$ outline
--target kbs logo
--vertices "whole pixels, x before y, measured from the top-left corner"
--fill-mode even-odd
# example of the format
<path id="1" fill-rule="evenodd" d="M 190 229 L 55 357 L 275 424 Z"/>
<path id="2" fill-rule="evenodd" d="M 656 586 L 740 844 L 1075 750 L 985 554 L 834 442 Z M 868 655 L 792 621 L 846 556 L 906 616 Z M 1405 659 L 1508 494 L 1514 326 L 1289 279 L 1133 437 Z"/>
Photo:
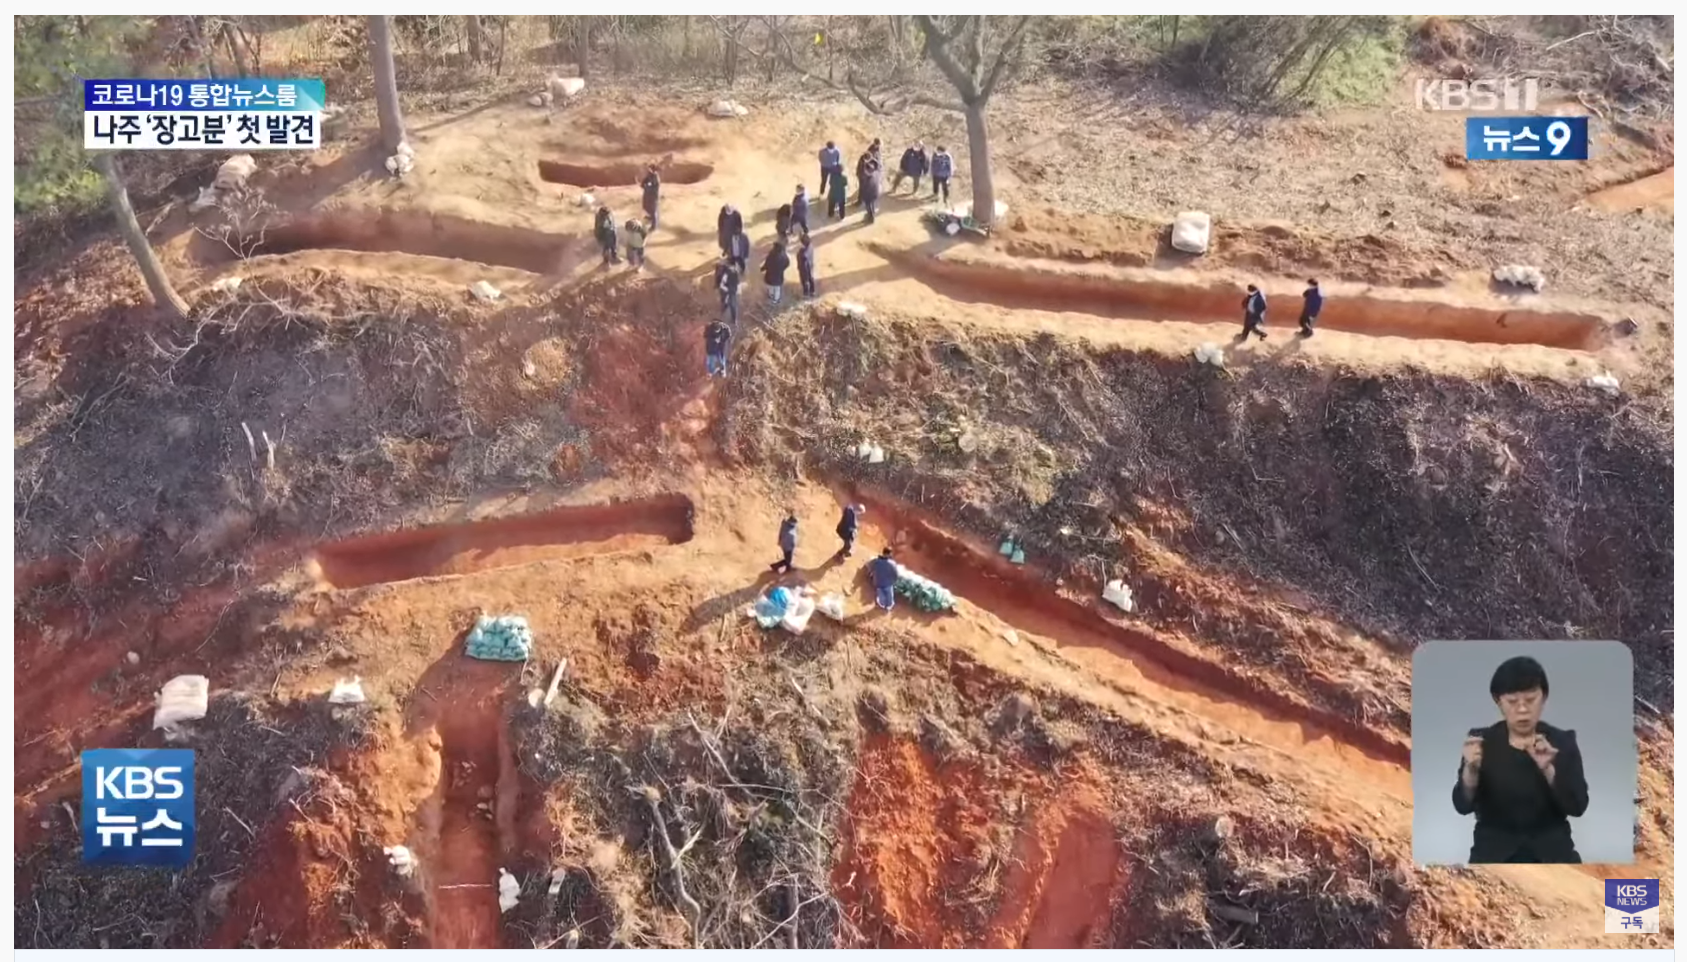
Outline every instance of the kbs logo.
<path id="1" fill-rule="evenodd" d="M 1607 879 L 1605 883 L 1605 932 L 1610 934 L 1621 933 L 1659 933 L 1660 888 L 1658 879 Z"/>
<path id="2" fill-rule="evenodd" d="M 181 749 L 107 749 L 82 752 L 83 786 L 82 811 L 83 861 L 91 865 L 136 865 L 182 869 L 192 862 L 195 827 L 193 800 L 194 752 Z"/>
<path id="3" fill-rule="evenodd" d="M 1453 112 L 1504 113 L 1533 112 L 1538 109 L 1539 81 L 1531 78 L 1519 81 L 1511 79 L 1490 79 L 1470 81 L 1442 79 L 1438 80 L 1419 79 L 1416 84 L 1416 103 L 1420 110 Z"/>

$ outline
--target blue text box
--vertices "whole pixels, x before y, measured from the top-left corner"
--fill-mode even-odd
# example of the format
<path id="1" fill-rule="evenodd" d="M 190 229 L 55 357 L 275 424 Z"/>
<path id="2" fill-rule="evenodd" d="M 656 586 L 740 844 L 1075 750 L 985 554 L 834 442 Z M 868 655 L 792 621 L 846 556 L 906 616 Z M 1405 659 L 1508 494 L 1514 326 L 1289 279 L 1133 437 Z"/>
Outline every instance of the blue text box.
<path id="1" fill-rule="evenodd" d="M 84 81 L 84 103 L 86 111 L 182 111 L 187 110 L 230 111 L 322 112 L 326 104 L 326 88 L 324 80 L 308 78 L 255 78 L 218 80 L 138 79 L 101 79 Z"/>
<path id="2" fill-rule="evenodd" d="M 1466 157 L 1470 160 L 1587 160 L 1589 156 L 1589 130 L 1587 117 L 1530 116 L 1526 117 L 1472 117 L 1466 119 Z"/>
<path id="3" fill-rule="evenodd" d="M 194 751 L 184 749 L 105 749 L 84 751 L 81 756 L 83 789 L 81 819 L 84 864 L 104 866 L 142 866 L 175 869 L 186 868 L 193 860 L 196 824 L 194 801 Z"/>

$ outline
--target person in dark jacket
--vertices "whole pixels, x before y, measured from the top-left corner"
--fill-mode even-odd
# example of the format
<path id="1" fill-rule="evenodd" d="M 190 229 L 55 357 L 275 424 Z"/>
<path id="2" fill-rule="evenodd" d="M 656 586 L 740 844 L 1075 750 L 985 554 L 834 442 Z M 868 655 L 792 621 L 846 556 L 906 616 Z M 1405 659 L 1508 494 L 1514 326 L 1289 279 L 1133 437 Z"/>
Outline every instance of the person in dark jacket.
<path id="1" fill-rule="evenodd" d="M 650 230 L 654 231 L 658 225 L 658 208 L 661 178 L 656 164 L 650 164 L 641 183 L 643 194 L 643 208 L 649 219 Z"/>
<path id="2" fill-rule="evenodd" d="M 1518 656 L 1501 663 L 1491 678 L 1490 693 L 1503 719 L 1487 728 L 1472 728 L 1464 746 L 1452 797 L 1454 808 L 1460 815 L 1476 814 L 1470 863 L 1580 864 L 1568 819 L 1582 817 L 1590 803 L 1583 763 L 1574 731 L 1556 728 L 1541 720 L 1550 688 L 1543 667 L 1533 658 Z"/>
<path id="3" fill-rule="evenodd" d="M 764 280 L 768 288 L 768 298 L 771 304 L 779 304 L 782 299 L 785 272 L 789 269 L 791 260 L 782 235 L 772 246 L 762 266 Z"/>
<path id="4" fill-rule="evenodd" d="M 842 220 L 846 218 L 846 207 L 848 192 L 848 178 L 840 170 L 831 177 L 827 195 L 827 215 L 829 219 Z"/>
<path id="5" fill-rule="evenodd" d="M 734 261 L 740 275 L 747 273 L 748 259 L 751 252 L 751 245 L 748 237 L 741 227 L 730 237 L 728 246 L 730 255 Z"/>
<path id="6" fill-rule="evenodd" d="M 890 189 L 890 193 L 894 194 L 899 188 L 905 178 L 912 177 L 912 196 L 918 196 L 921 181 L 929 169 L 929 163 L 923 142 L 917 142 L 912 146 L 907 148 L 901 158 L 899 167 Z"/>
<path id="7" fill-rule="evenodd" d="M 899 566 L 892 560 L 893 549 L 887 545 L 879 556 L 868 564 L 869 573 L 875 592 L 877 605 L 880 609 L 888 611 L 895 607 L 895 587 L 900 578 Z"/>
<path id="8" fill-rule="evenodd" d="M 1238 339 L 1243 342 L 1252 334 L 1256 334 L 1262 341 L 1267 337 L 1264 328 L 1264 318 L 1267 307 L 1266 299 L 1262 291 L 1255 285 L 1249 283 L 1243 305 L 1244 309 L 1244 328 Z"/>
<path id="9" fill-rule="evenodd" d="M 798 520 L 793 509 L 788 509 L 779 529 L 778 544 L 782 553 L 781 559 L 769 566 L 774 573 L 788 573 L 793 569 L 794 553 L 798 539 Z"/>
<path id="10" fill-rule="evenodd" d="M 861 204 L 865 211 L 865 219 L 868 224 L 874 223 L 882 186 L 882 170 L 876 158 L 870 158 L 863 166 L 863 175 L 860 181 L 859 192 Z"/>
<path id="11" fill-rule="evenodd" d="M 809 221 L 810 206 L 809 197 L 804 186 L 799 185 L 791 203 L 791 223 L 793 229 L 805 234 L 810 230 Z"/>
<path id="12" fill-rule="evenodd" d="M 732 336 L 731 327 L 717 319 L 707 325 L 704 332 L 706 355 L 706 369 L 710 377 L 725 376 L 727 368 L 727 354 Z"/>
<path id="13" fill-rule="evenodd" d="M 843 544 L 839 553 L 842 558 L 849 558 L 853 552 L 853 547 L 859 530 L 860 518 L 866 511 L 865 505 L 853 504 L 844 506 L 841 518 L 835 531 Z"/>
<path id="14" fill-rule="evenodd" d="M 843 169 L 843 159 L 841 150 L 837 147 L 833 141 L 828 141 L 819 153 L 819 158 L 821 173 L 819 191 L 824 196 L 828 191 L 830 177 L 835 174 L 841 174 Z"/>
<path id="15" fill-rule="evenodd" d="M 734 326 L 739 322 L 739 291 L 742 280 L 742 274 L 735 262 L 729 255 L 723 255 L 714 272 L 716 288 L 719 294 L 723 313 Z"/>
<path id="16" fill-rule="evenodd" d="M 776 234 L 782 238 L 788 238 L 792 229 L 793 213 L 793 205 L 787 204 L 781 206 L 776 213 Z"/>
<path id="17" fill-rule="evenodd" d="M 817 286 L 814 273 L 815 269 L 815 257 L 811 237 L 805 230 L 801 236 L 799 249 L 796 260 L 803 297 L 811 300 L 817 296 Z"/>
<path id="18" fill-rule="evenodd" d="M 872 145 L 858 159 L 856 171 L 856 176 L 858 183 L 864 179 L 869 164 L 881 164 L 879 149 L 879 142 L 876 138 Z"/>
<path id="19" fill-rule="evenodd" d="M 619 234 L 613 213 L 604 205 L 597 213 L 597 237 L 602 253 L 602 264 L 607 266 L 613 263 L 619 263 Z"/>
<path id="20" fill-rule="evenodd" d="M 953 157 L 949 154 L 944 146 L 940 145 L 932 157 L 930 163 L 933 191 L 932 198 L 936 200 L 941 192 L 942 202 L 947 204 L 949 200 L 949 184 L 954 172 Z"/>
<path id="21" fill-rule="evenodd" d="M 717 220 L 717 235 L 719 247 L 723 253 L 729 253 L 731 237 L 743 231 L 743 223 L 742 214 L 732 205 L 728 204 L 723 206 Z"/>
<path id="22" fill-rule="evenodd" d="M 1316 322 L 1323 305 L 1323 295 L 1316 279 L 1309 279 L 1307 288 L 1303 293 L 1303 309 L 1299 319 L 1300 337 L 1309 337 L 1313 335 Z"/>

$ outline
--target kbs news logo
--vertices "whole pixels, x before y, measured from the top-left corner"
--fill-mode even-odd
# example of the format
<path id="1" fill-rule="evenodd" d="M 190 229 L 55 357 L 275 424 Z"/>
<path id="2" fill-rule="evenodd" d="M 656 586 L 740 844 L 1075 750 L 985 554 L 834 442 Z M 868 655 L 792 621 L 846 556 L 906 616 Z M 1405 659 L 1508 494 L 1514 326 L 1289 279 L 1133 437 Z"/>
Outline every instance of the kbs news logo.
<path id="1" fill-rule="evenodd" d="M 1419 79 L 1416 83 L 1416 102 L 1418 109 L 1430 111 L 1463 112 L 1535 112 L 1538 106 L 1539 80 L 1531 78 L 1522 80 L 1506 79 L 1489 79 L 1469 81 L 1444 79 Z"/>

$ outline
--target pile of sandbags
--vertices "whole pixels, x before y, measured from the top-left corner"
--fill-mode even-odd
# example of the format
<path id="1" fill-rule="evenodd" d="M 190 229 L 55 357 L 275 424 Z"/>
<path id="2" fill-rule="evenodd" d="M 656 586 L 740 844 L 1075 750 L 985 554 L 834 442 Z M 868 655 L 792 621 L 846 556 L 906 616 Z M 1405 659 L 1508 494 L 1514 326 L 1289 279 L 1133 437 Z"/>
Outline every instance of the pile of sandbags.
<path id="1" fill-rule="evenodd" d="M 748 609 L 747 614 L 755 619 L 760 627 L 767 629 L 781 627 L 794 634 L 802 634 L 817 608 L 814 590 L 810 587 L 796 589 L 784 586 L 777 586 L 760 598 Z"/>
<path id="2" fill-rule="evenodd" d="M 953 609 L 955 601 L 953 594 L 945 587 L 921 576 L 904 566 L 898 565 L 899 578 L 895 586 L 895 592 L 910 601 L 917 609 L 927 612 L 945 612 Z"/>
<path id="3" fill-rule="evenodd" d="M 492 618 L 481 616 L 468 636 L 465 653 L 470 657 L 483 660 L 520 662 L 528 660 L 532 650 L 532 633 L 525 618 L 511 615 Z"/>

